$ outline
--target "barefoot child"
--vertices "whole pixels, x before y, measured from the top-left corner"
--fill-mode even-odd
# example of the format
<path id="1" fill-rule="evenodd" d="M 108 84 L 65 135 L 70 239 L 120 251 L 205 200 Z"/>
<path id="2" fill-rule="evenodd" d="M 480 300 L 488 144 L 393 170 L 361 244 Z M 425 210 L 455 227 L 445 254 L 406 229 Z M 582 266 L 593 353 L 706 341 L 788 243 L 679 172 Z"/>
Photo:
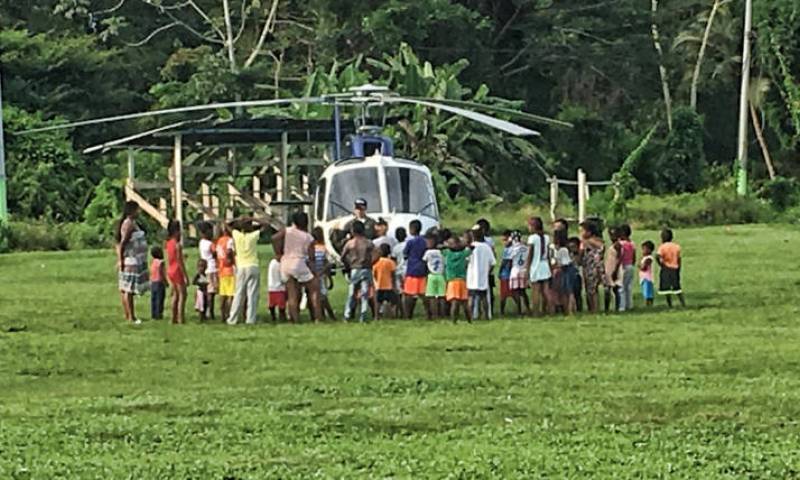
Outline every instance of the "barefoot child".
<path id="1" fill-rule="evenodd" d="M 642 257 L 639 268 L 639 276 L 642 295 L 645 301 L 647 306 L 652 306 L 654 299 L 654 282 L 653 267 L 654 263 L 653 252 L 655 247 L 652 241 L 646 241 L 641 245 L 642 251 Z"/>
<path id="2" fill-rule="evenodd" d="M 172 220 L 168 223 L 167 232 L 167 239 L 165 247 L 168 262 L 167 275 L 171 290 L 171 302 L 172 324 L 180 324 L 184 323 L 188 280 L 181 243 L 181 224 L 176 220 Z"/>
<path id="3" fill-rule="evenodd" d="M 327 256 L 327 250 L 324 240 L 324 230 L 320 227 L 315 227 L 312 232 L 313 237 L 315 242 L 314 247 L 315 256 L 314 261 L 315 273 L 320 281 L 320 305 L 323 317 L 321 320 L 325 320 L 326 317 L 331 320 L 336 321 L 336 316 L 329 300 L 328 295 L 329 291 L 332 287 L 331 266 Z"/>
<path id="4" fill-rule="evenodd" d="M 620 259 L 621 255 L 621 246 L 619 240 L 619 230 L 615 227 L 610 227 L 608 230 L 611 244 L 606 252 L 604 269 L 605 267 L 604 287 L 605 285 L 605 313 L 611 312 L 611 303 L 613 298 L 614 304 L 614 312 L 620 309 L 620 291 L 622 284 L 622 271 Z"/>
<path id="5" fill-rule="evenodd" d="M 466 282 L 466 277 L 467 267 L 471 251 L 465 247 L 465 242 L 456 236 L 452 236 L 448 241 L 448 247 L 443 253 L 445 261 L 445 275 L 447 283 L 446 300 L 450 305 L 450 310 L 453 322 L 456 323 L 459 316 L 459 310 L 463 309 L 467 321 L 471 323 L 471 312 L 468 304 L 469 298 Z"/>
<path id="6" fill-rule="evenodd" d="M 229 227 L 223 223 L 221 230 L 222 233 L 215 243 L 216 255 L 219 279 L 219 285 L 218 294 L 220 298 L 220 309 L 223 322 L 229 317 L 231 306 L 235 292 L 234 248 L 233 239 Z"/>
<path id="7" fill-rule="evenodd" d="M 505 315 L 507 300 L 513 296 L 509 287 L 509 282 L 511 275 L 512 263 L 512 241 L 511 236 L 512 232 L 506 229 L 501 236 L 501 244 L 503 248 L 501 255 L 501 262 L 498 272 L 500 305 L 499 306 L 501 316 Z"/>
<path id="8" fill-rule="evenodd" d="M 560 229 L 554 230 L 554 237 L 553 241 L 555 248 L 554 268 L 555 272 L 554 277 L 554 285 L 559 303 L 563 309 L 565 315 L 571 315 L 576 311 L 574 292 L 574 285 L 578 280 L 577 270 L 573 263 L 572 258 L 568 246 L 568 239 L 566 230 Z"/>
<path id="9" fill-rule="evenodd" d="M 273 324 L 278 321 L 282 322 L 286 322 L 286 315 L 287 295 L 286 286 L 282 279 L 281 270 L 280 258 L 276 256 L 271 259 L 268 268 L 268 306 Z M 279 315 L 276 318 L 276 309 Z"/>
<path id="10" fill-rule="evenodd" d="M 528 253 L 528 248 L 521 240 L 521 233 L 517 231 L 513 231 L 510 236 L 511 245 L 510 250 L 511 267 L 508 287 L 511 293 L 512 298 L 516 305 L 518 315 L 523 315 L 523 303 L 525 313 L 530 313 L 530 302 L 527 294 L 528 276 L 526 268 Z M 501 311 L 503 310 L 501 305 Z"/>
<path id="11" fill-rule="evenodd" d="M 152 259 L 150 270 L 151 292 L 151 318 L 154 320 L 159 319 L 163 319 L 163 313 L 165 300 L 166 286 L 166 270 L 163 259 L 163 251 L 161 247 L 155 246 L 151 248 L 151 255 Z"/>
<path id="12" fill-rule="evenodd" d="M 354 222 L 351 227 L 351 238 L 346 243 L 342 251 L 342 260 L 344 269 L 348 276 L 348 296 L 346 302 L 344 316 L 346 322 L 351 320 L 356 306 L 357 296 L 360 301 L 361 309 L 358 320 L 362 323 L 367 323 L 367 311 L 371 310 L 369 294 L 373 286 L 372 272 L 373 258 L 373 243 L 365 237 L 365 228 L 362 222 Z"/>
<path id="13" fill-rule="evenodd" d="M 214 319 L 215 299 L 219 282 L 216 251 L 214 241 L 214 226 L 209 222 L 201 222 L 198 228 L 200 232 L 201 238 L 198 244 L 200 258 L 206 262 L 207 267 L 204 273 L 208 281 L 206 292 L 206 297 L 204 302 L 205 310 L 204 318 Z"/>
<path id="14" fill-rule="evenodd" d="M 406 244 L 403 251 L 403 255 L 406 260 L 406 273 L 404 281 L 403 292 L 406 298 L 404 307 L 406 317 L 410 320 L 413 316 L 417 298 L 425 295 L 426 291 L 427 268 L 425 263 L 423 257 L 427 248 L 427 241 L 420 235 L 423 224 L 418 220 L 412 220 L 409 225 L 409 230 L 410 238 L 406 239 Z"/>
<path id="15" fill-rule="evenodd" d="M 198 313 L 201 321 L 207 320 L 208 303 L 207 305 L 209 282 L 206 272 L 208 267 L 206 260 L 200 258 L 197 262 L 197 271 L 191 283 L 197 287 L 195 298 L 195 309 Z"/>
<path id="16" fill-rule="evenodd" d="M 390 244 L 384 243 L 378 247 L 380 257 L 372 268 L 374 284 L 376 292 L 376 301 L 377 305 L 376 312 L 377 319 L 385 318 L 386 314 L 386 304 L 396 311 L 397 304 L 398 305 L 394 282 L 394 276 L 396 268 L 396 263 L 390 258 L 391 252 Z"/>
<path id="17" fill-rule="evenodd" d="M 621 274 L 620 302 L 619 311 L 624 311 L 633 309 L 633 292 L 634 272 L 636 260 L 635 244 L 630 240 L 633 231 L 628 224 L 624 224 L 619 227 L 619 234 Z"/>
<path id="18" fill-rule="evenodd" d="M 496 263 L 495 255 L 492 249 L 484 240 L 484 231 L 479 225 L 475 225 L 471 232 L 473 239 L 471 246 L 472 250 L 467 270 L 467 286 L 471 302 L 472 314 L 472 319 L 479 319 L 483 310 L 486 319 L 491 319 L 489 296 L 490 287 L 489 280 L 491 276 L 491 272 Z"/>
<path id="19" fill-rule="evenodd" d="M 444 300 L 446 292 L 444 259 L 442 253 L 437 244 L 438 240 L 435 234 L 429 234 L 426 238 L 427 250 L 423 256 L 423 259 L 426 263 L 428 273 L 426 285 L 426 310 L 428 319 L 438 318 L 443 315 L 444 307 L 442 304 Z"/>
<path id="20" fill-rule="evenodd" d="M 682 290 L 680 277 L 682 264 L 681 252 L 681 248 L 678 244 L 673 242 L 673 232 L 669 229 L 664 229 L 661 234 L 662 244 L 658 247 L 657 259 L 658 263 L 661 268 L 660 273 L 660 283 L 659 294 L 666 296 L 667 304 L 671 309 L 673 295 L 677 296 L 680 302 L 681 306 L 685 307 L 685 301 Z"/>

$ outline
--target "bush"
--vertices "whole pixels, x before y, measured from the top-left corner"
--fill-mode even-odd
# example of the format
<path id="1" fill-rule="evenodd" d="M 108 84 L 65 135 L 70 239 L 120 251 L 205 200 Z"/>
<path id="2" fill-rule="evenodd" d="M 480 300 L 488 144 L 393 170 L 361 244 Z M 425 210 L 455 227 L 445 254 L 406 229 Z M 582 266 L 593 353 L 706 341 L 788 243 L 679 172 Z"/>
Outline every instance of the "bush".
<path id="1" fill-rule="evenodd" d="M 737 196 L 732 189 L 718 187 L 693 194 L 667 195 L 663 196 L 641 195 L 628 204 L 628 221 L 644 227 L 657 229 L 666 226 L 679 227 L 772 222 L 778 218 L 777 212 L 766 202 L 757 198 Z"/>
<path id="2" fill-rule="evenodd" d="M 776 177 L 775 179 L 765 182 L 759 192 L 759 196 L 764 199 L 769 201 L 777 210 L 784 211 L 791 207 L 798 205 L 800 202 L 800 185 L 795 178 Z"/>
<path id="3" fill-rule="evenodd" d="M 62 228 L 57 225 L 45 222 L 23 221 L 13 221 L 9 223 L 10 236 L 9 234 L 9 246 L 11 250 L 26 251 L 65 250 L 68 248 L 68 242 L 66 237 Z"/>
<path id="4" fill-rule="evenodd" d="M 0 253 L 4 253 L 10 251 L 10 228 L 7 222 L 0 220 Z"/>
<path id="5" fill-rule="evenodd" d="M 100 233 L 96 227 L 87 223 L 71 223 L 60 226 L 67 241 L 67 248 L 70 250 L 75 250 L 93 248 L 101 248 L 111 246 L 111 237 Z"/>

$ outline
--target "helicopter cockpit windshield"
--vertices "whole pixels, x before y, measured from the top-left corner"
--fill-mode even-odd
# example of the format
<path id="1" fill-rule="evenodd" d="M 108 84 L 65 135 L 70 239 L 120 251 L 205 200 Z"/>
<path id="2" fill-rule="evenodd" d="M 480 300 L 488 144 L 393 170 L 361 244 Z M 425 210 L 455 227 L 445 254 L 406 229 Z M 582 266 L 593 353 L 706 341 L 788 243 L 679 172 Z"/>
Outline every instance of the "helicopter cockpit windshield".
<path id="1" fill-rule="evenodd" d="M 364 198 L 368 204 L 367 213 L 382 213 L 382 207 L 378 176 L 378 169 L 373 167 L 346 170 L 336 173 L 332 179 L 328 199 L 328 213 L 327 218 L 336 218 L 352 214 L 353 202 L 358 198 Z"/>
<path id="2" fill-rule="evenodd" d="M 395 213 L 405 213 L 417 215 L 422 215 L 438 219 L 437 205 L 433 186 L 428 175 L 421 171 L 414 169 L 399 167 L 385 167 L 388 204 L 388 211 Z"/>

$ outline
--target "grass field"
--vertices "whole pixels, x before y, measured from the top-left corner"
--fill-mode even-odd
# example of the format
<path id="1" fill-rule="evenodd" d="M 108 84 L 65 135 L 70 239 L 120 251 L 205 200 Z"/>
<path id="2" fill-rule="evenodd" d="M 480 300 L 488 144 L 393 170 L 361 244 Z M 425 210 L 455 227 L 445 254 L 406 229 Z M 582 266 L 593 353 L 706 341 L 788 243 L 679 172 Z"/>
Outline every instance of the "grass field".
<path id="1" fill-rule="evenodd" d="M 798 294 L 800 268 L 791 248 L 800 242 L 800 231 L 790 227 L 742 226 L 677 232 L 685 251 L 685 286 L 689 309 L 640 311 L 622 316 L 499 320 L 468 325 L 425 321 L 327 325 L 227 327 L 218 324 L 174 326 L 162 321 L 131 327 L 122 322 L 110 251 L 0 255 L 0 478 L 189 478 L 426 477 L 473 478 L 587 477 L 782 478 L 800 476 L 800 338 Z M 145 302 L 140 302 L 140 316 L 147 318 Z M 636 240 L 654 237 L 639 233 Z"/>

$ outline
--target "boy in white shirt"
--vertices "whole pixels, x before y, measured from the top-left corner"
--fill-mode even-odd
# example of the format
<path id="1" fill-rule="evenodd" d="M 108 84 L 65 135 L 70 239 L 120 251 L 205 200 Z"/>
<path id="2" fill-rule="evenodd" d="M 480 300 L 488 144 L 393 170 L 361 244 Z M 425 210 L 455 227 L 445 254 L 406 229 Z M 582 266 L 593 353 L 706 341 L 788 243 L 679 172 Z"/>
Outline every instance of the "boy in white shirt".
<path id="1" fill-rule="evenodd" d="M 282 280 L 280 258 L 276 256 L 270 261 L 268 269 L 268 280 L 269 308 L 272 322 L 276 323 L 276 308 L 278 311 L 280 322 L 286 322 L 286 310 L 287 296 L 286 287 Z"/>
<path id="2" fill-rule="evenodd" d="M 487 319 L 491 319 L 491 310 L 489 306 L 489 298 L 488 293 L 490 288 L 489 279 L 491 275 L 492 269 L 495 265 L 496 261 L 493 250 L 485 242 L 483 229 L 477 224 L 472 230 L 473 241 L 471 245 L 472 251 L 467 269 L 467 287 L 470 297 L 473 319 L 478 319 L 482 310 L 484 311 Z"/>

